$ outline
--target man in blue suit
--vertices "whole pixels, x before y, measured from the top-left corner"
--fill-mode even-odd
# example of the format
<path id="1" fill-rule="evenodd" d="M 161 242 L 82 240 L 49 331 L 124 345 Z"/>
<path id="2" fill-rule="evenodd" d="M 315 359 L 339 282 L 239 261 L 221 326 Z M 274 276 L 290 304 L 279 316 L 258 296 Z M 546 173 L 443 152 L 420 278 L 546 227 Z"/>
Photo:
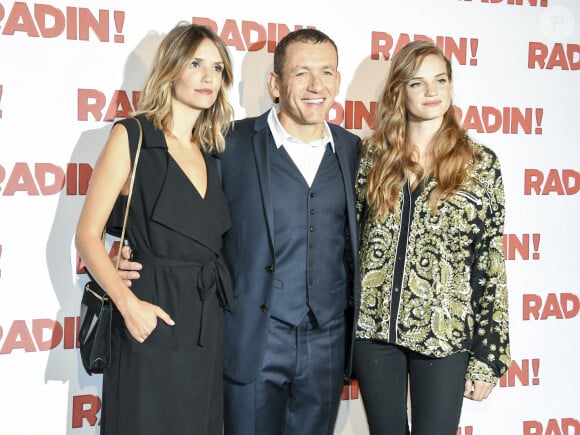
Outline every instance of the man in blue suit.
<path id="1" fill-rule="evenodd" d="M 357 232 L 354 202 L 354 181 L 358 158 L 357 147 L 359 138 L 341 127 L 324 122 L 339 90 L 338 53 L 335 43 L 325 34 L 315 29 L 302 29 L 291 32 L 278 43 L 274 56 L 274 69 L 268 79 L 269 92 L 277 102 L 272 109 L 258 117 L 235 121 L 227 137 L 226 151 L 221 156 L 222 183 L 231 214 L 232 226 L 224 241 L 224 258 L 231 272 L 234 284 L 234 309 L 225 313 L 224 376 L 225 414 L 224 435 L 332 435 L 339 407 L 344 375 L 350 371 L 353 312 L 359 296 Z M 136 268 L 125 261 L 120 269 Z"/>
<path id="2" fill-rule="evenodd" d="M 279 102 L 272 109 L 258 117 L 236 121 L 227 138 L 226 152 L 221 156 L 222 183 L 229 206 L 233 225 L 224 242 L 224 256 L 232 274 L 234 285 L 235 310 L 226 313 L 225 350 L 225 435 L 332 435 L 340 401 L 345 365 L 349 366 L 350 352 L 344 352 L 350 343 L 353 301 L 358 300 L 358 261 L 353 189 L 359 138 L 340 127 L 324 122 L 340 87 L 336 44 L 322 32 L 312 29 L 302 29 L 290 33 L 278 43 L 274 56 L 274 70 L 268 78 L 269 93 Z"/>

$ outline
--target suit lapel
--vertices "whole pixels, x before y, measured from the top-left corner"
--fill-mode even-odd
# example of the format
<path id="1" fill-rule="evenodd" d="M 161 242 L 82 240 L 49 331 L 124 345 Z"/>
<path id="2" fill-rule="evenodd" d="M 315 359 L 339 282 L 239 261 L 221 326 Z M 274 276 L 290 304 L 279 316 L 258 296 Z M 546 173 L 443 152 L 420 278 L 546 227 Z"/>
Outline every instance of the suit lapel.
<path id="1" fill-rule="evenodd" d="M 354 183 L 354 169 L 351 163 L 344 144 L 333 130 L 334 144 L 342 176 L 347 205 L 349 232 L 351 246 L 355 249 L 357 249 L 357 227 L 355 210 Z"/>
<path id="2" fill-rule="evenodd" d="M 253 149 L 261 195 L 262 203 L 267 229 L 271 252 L 274 253 L 274 221 L 270 178 L 271 174 L 269 161 L 270 143 L 274 140 L 267 124 L 268 111 L 265 114 L 257 118 L 255 124 L 253 140 Z"/>

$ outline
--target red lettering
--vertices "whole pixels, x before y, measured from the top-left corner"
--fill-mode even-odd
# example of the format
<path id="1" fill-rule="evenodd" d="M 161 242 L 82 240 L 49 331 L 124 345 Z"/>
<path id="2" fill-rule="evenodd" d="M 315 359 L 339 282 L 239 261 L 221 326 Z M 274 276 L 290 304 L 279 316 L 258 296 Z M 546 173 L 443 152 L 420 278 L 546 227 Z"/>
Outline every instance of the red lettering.
<path id="1" fill-rule="evenodd" d="M 530 42 L 528 48 L 528 68 L 531 69 L 537 68 L 542 69 L 553 69 L 557 66 L 563 70 L 576 70 L 580 69 L 580 45 L 576 44 L 569 44 L 565 45 L 561 43 L 555 43 L 551 49 L 546 45 L 540 42 Z"/>
<path id="2" fill-rule="evenodd" d="M 484 106 L 481 111 L 482 117 L 485 121 L 485 131 L 488 133 L 493 133 L 499 131 L 502 125 L 503 118 L 501 113 L 498 109 L 488 106 Z"/>
<path id="3" fill-rule="evenodd" d="M 78 396 L 73 396 L 72 411 L 72 428 L 79 428 L 83 426 L 83 421 L 86 420 L 90 426 L 96 426 L 98 419 L 98 414 L 101 408 L 101 399 L 95 395 L 82 395 Z M 100 420 L 98 424 L 100 425 Z"/>
<path id="4" fill-rule="evenodd" d="M 547 296 L 543 312 L 542 313 L 541 319 L 544 320 L 552 316 L 558 319 L 562 319 L 563 317 L 557 297 L 554 293 L 549 293 Z"/>
<path id="5" fill-rule="evenodd" d="M 37 163 L 35 166 L 35 177 L 41 192 L 44 195 L 48 195 L 55 194 L 61 191 L 65 182 L 65 178 L 64 171 L 59 167 L 53 164 L 47 163 Z M 53 179 L 50 183 L 48 180 L 49 177 Z"/>
<path id="6" fill-rule="evenodd" d="M 562 182 L 565 191 L 567 195 L 572 195 L 578 193 L 580 190 L 580 172 L 575 170 L 569 169 L 562 169 Z"/>
<path id="7" fill-rule="evenodd" d="M 377 60 L 381 59 L 388 60 L 393 56 L 404 46 L 412 40 L 416 41 L 419 40 L 433 42 L 441 48 L 447 58 L 451 60 L 455 58 L 460 65 L 477 65 L 477 61 L 478 39 L 459 38 L 458 40 L 448 36 L 437 36 L 434 38 L 421 34 L 413 34 L 412 36 L 406 33 L 400 33 L 396 39 L 391 35 L 385 32 L 372 31 L 371 35 L 371 60 Z M 469 62 L 467 61 L 468 53 L 470 56 Z"/>
<path id="8" fill-rule="evenodd" d="M 33 37 L 39 37 L 39 32 L 35 25 L 34 20 L 26 3 L 22 2 L 15 2 L 6 22 L 2 33 L 5 35 L 14 35 L 15 32 L 22 32 L 27 33 L 28 36 Z"/>
<path id="9" fill-rule="evenodd" d="M 243 43 L 241 35 L 236 24 L 235 20 L 231 19 L 227 19 L 224 24 L 220 36 L 226 45 L 235 47 L 238 51 L 242 51 L 246 48 Z"/>
<path id="10" fill-rule="evenodd" d="M 411 41 L 411 36 L 405 33 L 404 33 L 399 35 L 397 42 L 394 49 L 393 56 L 397 53 L 406 45 Z M 425 38 L 423 35 L 419 35 L 416 40 L 425 40 Z"/>
<path id="11" fill-rule="evenodd" d="M 532 128 L 533 113 L 531 108 L 526 108 L 523 113 L 517 108 L 512 108 L 510 115 L 511 115 L 511 121 L 509 133 L 510 132 L 514 133 L 519 131 L 519 126 L 521 126 L 525 134 L 531 134 Z M 504 127 L 504 132 L 506 132 Z"/>
<path id="12" fill-rule="evenodd" d="M 522 386 L 529 386 L 529 372 L 530 374 L 529 365 L 529 360 L 526 359 L 522 361 L 521 367 L 516 361 L 513 361 L 508 371 L 508 385 L 513 386 L 517 378 Z"/>
<path id="13" fill-rule="evenodd" d="M 580 432 L 580 422 L 574 418 L 563 418 L 560 423 L 556 418 L 550 418 L 545 426 L 540 422 L 536 420 L 524 421 L 524 435 L 572 435 Z"/>
<path id="14" fill-rule="evenodd" d="M 533 317 L 537 321 L 540 317 L 540 310 L 542 306 L 542 300 L 539 295 L 525 294 L 523 296 L 523 320 L 529 320 Z"/>
<path id="15" fill-rule="evenodd" d="M 568 44 L 567 47 L 566 52 L 569 64 L 571 70 L 576 70 L 580 69 L 580 45 L 576 44 Z"/>
<path id="16" fill-rule="evenodd" d="M 118 118 L 125 118 L 130 117 L 133 110 L 133 108 L 125 91 L 118 90 L 114 92 L 114 93 L 105 116 L 105 121 L 113 121 Z"/>
<path id="17" fill-rule="evenodd" d="M 369 103 L 368 108 L 363 101 L 346 101 L 345 110 L 345 128 L 350 129 L 357 129 L 359 130 L 363 128 L 363 121 L 369 126 L 373 126 L 373 118 L 377 103 L 373 101 Z"/>
<path id="18" fill-rule="evenodd" d="M 563 430 L 563 434 L 566 435 L 580 434 L 580 422 L 578 419 L 572 418 L 564 418 L 560 421 L 562 421 L 561 425 Z M 570 430 L 573 429 L 575 430 Z"/>
<path id="19" fill-rule="evenodd" d="M 455 57 L 461 65 L 466 65 L 467 51 L 467 38 L 459 38 L 458 44 L 453 38 L 445 38 L 445 53 L 446 57 L 450 58 Z"/>
<path id="20" fill-rule="evenodd" d="M 33 14 L 25 2 L 15 2 L 9 14 L 2 32 L 6 35 L 13 35 L 17 32 L 21 32 L 30 37 L 54 38 L 66 32 L 67 39 L 73 40 L 77 39 L 85 41 L 89 39 L 91 35 L 95 35 L 100 42 L 109 42 L 111 38 L 109 34 L 111 11 L 100 9 L 96 15 L 86 8 L 67 7 L 63 10 L 48 4 L 35 4 Z M 116 33 L 113 39 L 116 43 L 124 43 L 123 27 L 124 23 L 124 11 L 113 11 L 113 19 Z"/>
<path id="21" fill-rule="evenodd" d="M 516 379 L 521 386 L 529 386 L 530 384 L 534 386 L 540 385 L 539 371 L 540 367 L 540 359 L 534 358 L 536 359 L 525 359 L 521 361 L 521 365 L 512 360 L 510 367 L 506 374 L 500 379 L 499 385 L 502 387 L 516 387 Z M 531 364 L 531 370 L 529 369 Z"/>
<path id="22" fill-rule="evenodd" d="M 71 163 L 67 164 L 66 171 L 60 167 L 50 163 L 36 163 L 34 166 L 34 176 L 28 164 L 20 162 L 15 164 L 4 188 L 3 195 L 11 196 L 18 192 L 25 192 L 29 195 L 33 196 L 58 194 L 66 184 L 66 193 L 69 195 L 85 195 L 88 189 L 89 180 L 92 173 L 92 168 L 89 164 L 83 163 L 77 164 Z M 6 177 L 6 170 L 0 165 L 0 184 Z"/>
<path id="23" fill-rule="evenodd" d="M 66 349 L 73 349 L 78 347 L 77 342 L 78 333 L 77 332 L 80 328 L 80 316 L 74 317 L 64 317 L 64 325 L 63 329 L 64 333 L 63 348 Z"/>
<path id="24" fill-rule="evenodd" d="M 524 195 L 531 195 L 533 189 L 535 194 L 540 194 L 543 181 L 544 177 L 542 171 L 535 169 L 526 169 L 524 172 Z"/>
<path id="25" fill-rule="evenodd" d="M 530 241 L 532 238 L 533 245 L 532 260 L 538 260 L 540 256 L 539 253 L 539 246 L 540 236 L 539 234 L 535 234 L 530 238 L 530 234 L 524 234 L 520 237 L 515 234 L 504 234 L 503 240 L 504 244 L 504 255 L 506 259 L 515 261 L 517 253 L 523 260 L 530 260 L 530 250 L 531 246 Z"/>
<path id="26" fill-rule="evenodd" d="M 549 171 L 542 193 L 542 195 L 547 195 L 550 193 L 554 192 L 559 195 L 564 195 L 564 189 L 560 178 L 557 170 L 553 169 Z"/>
<path id="27" fill-rule="evenodd" d="M 524 173 L 524 195 L 538 194 L 547 195 L 554 192 L 558 195 L 572 195 L 580 192 L 580 172 L 570 169 L 564 169 L 560 172 L 555 169 L 550 169 L 546 177 L 542 171 L 536 169 L 526 169 Z"/>
<path id="28" fill-rule="evenodd" d="M 251 21 L 242 21 L 242 33 L 244 41 L 248 51 L 258 51 L 262 49 L 266 44 L 268 38 L 267 33 L 264 27 L 255 22 Z M 256 38 L 252 38 L 252 34 L 256 34 Z"/>
<path id="29" fill-rule="evenodd" d="M 463 127 L 467 130 L 474 130 L 481 133 L 485 132 L 483 124 L 480 116 L 477 107 L 473 106 L 469 106 L 466 112 L 465 117 L 463 123 Z"/>
<path id="30" fill-rule="evenodd" d="M 544 302 L 540 295 L 531 294 L 523 295 L 523 320 L 545 320 L 551 317 L 558 319 L 569 319 L 577 316 L 580 311 L 580 298 L 576 295 L 572 293 L 563 293 L 559 294 L 553 293 L 548 293 Z"/>
<path id="31" fill-rule="evenodd" d="M 5 341 L 0 350 L 0 354 L 9 354 L 14 350 L 21 349 L 28 353 L 36 351 L 32 337 L 24 320 L 15 320 L 7 332 Z"/>
<path id="32" fill-rule="evenodd" d="M 555 44 L 548 60 L 546 68 L 549 69 L 553 69 L 556 65 L 565 70 L 569 69 L 567 62 L 566 55 L 562 44 L 560 43 Z"/>
<path id="33" fill-rule="evenodd" d="M 130 117 L 139 100 L 140 91 L 132 91 L 132 98 L 130 99 L 126 92 L 122 90 L 115 90 L 103 118 L 103 111 L 108 102 L 104 93 L 93 89 L 77 89 L 77 118 L 81 121 L 87 121 L 90 113 L 95 121 L 113 121 L 118 118 L 125 118 Z"/>
<path id="34" fill-rule="evenodd" d="M 20 162 L 15 164 L 14 168 L 10 176 L 4 189 L 3 195 L 10 196 L 14 195 L 18 191 L 23 191 L 33 196 L 40 195 L 33 177 L 27 164 L 22 162 Z"/>
<path id="35" fill-rule="evenodd" d="M 562 293 L 560 296 L 560 304 L 564 318 L 569 319 L 577 316 L 580 312 L 580 298 L 576 294 L 570 293 Z"/>
<path id="36" fill-rule="evenodd" d="M 39 351 L 44 351 L 52 349 L 58 345 L 62 341 L 63 333 L 63 329 L 59 322 L 49 319 L 35 319 L 33 321 L 32 332 Z M 45 331 L 49 331 L 49 335 L 46 340 L 44 336 Z"/>
<path id="37" fill-rule="evenodd" d="M 99 121 L 102 119 L 102 110 L 104 109 L 106 102 L 106 98 L 103 93 L 93 89 L 78 89 L 77 92 L 77 117 L 79 121 L 87 121 L 89 112 L 93 116 L 94 120 Z"/>
<path id="38" fill-rule="evenodd" d="M 373 31 L 371 35 L 371 59 L 375 60 L 379 60 L 379 55 L 381 55 L 384 60 L 388 60 L 391 58 L 389 53 L 393 46 L 393 39 L 391 35 L 385 32 L 375 32 Z"/>
<path id="39" fill-rule="evenodd" d="M 90 10 L 86 8 L 78 8 L 79 36 L 79 40 L 88 41 L 91 30 L 96 35 L 101 42 L 109 42 L 109 10 L 99 10 L 99 15 L 98 19 L 94 16 Z"/>
<path id="40" fill-rule="evenodd" d="M 267 23 L 265 26 L 253 21 L 243 21 L 239 24 L 233 19 L 226 19 L 221 30 L 215 21 L 204 17 L 193 17 L 192 22 L 196 24 L 208 26 L 219 35 L 227 46 L 235 47 L 236 51 L 258 51 L 267 45 L 268 52 L 273 52 L 278 41 L 292 31 L 287 24 Z M 300 29 L 306 27 L 298 25 L 294 25 L 294 30 Z M 309 28 L 315 28 L 312 26 L 307 26 Z"/>
<path id="41" fill-rule="evenodd" d="M 34 11 L 36 22 L 39 28 L 42 37 L 49 38 L 53 38 L 60 35 L 64 30 L 66 21 L 63 13 L 55 7 L 50 5 L 39 4 L 35 6 Z M 50 27 L 47 25 L 48 21 L 54 21 L 53 25 Z M 48 16 L 51 20 L 46 20 Z"/>
<path id="42" fill-rule="evenodd" d="M 86 195 L 92 173 L 92 167 L 88 164 L 82 163 L 78 165 L 78 190 L 77 194 L 82 195 Z"/>
<path id="43" fill-rule="evenodd" d="M 535 109 L 529 108 L 522 109 L 514 107 L 505 107 L 501 109 L 482 105 L 481 109 L 475 106 L 469 106 L 463 120 L 463 127 L 468 130 L 475 130 L 480 133 L 494 133 L 501 130 L 504 134 L 518 134 L 521 130 L 526 134 L 532 134 L 532 125 L 536 125 L 533 133 L 540 135 L 542 134 L 541 124 L 543 116 L 543 109 L 539 108 Z M 462 114 L 461 109 L 454 107 L 458 117 L 461 120 Z"/>
<path id="44" fill-rule="evenodd" d="M 543 425 L 538 421 L 524 421 L 523 425 L 524 435 L 542 435 L 543 431 Z"/>
<path id="45" fill-rule="evenodd" d="M 26 352 L 47 351 L 53 349 L 63 342 L 63 349 L 72 349 L 77 347 L 77 338 L 80 321 L 78 317 L 65 317 L 63 323 L 57 321 L 52 319 L 33 319 L 31 328 L 29 329 L 25 320 L 15 320 L 7 331 L 5 340 L 0 350 L 0 354 L 9 354 L 16 350 L 21 349 Z M 2 328 L 0 328 L 0 338 L 2 338 Z"/>

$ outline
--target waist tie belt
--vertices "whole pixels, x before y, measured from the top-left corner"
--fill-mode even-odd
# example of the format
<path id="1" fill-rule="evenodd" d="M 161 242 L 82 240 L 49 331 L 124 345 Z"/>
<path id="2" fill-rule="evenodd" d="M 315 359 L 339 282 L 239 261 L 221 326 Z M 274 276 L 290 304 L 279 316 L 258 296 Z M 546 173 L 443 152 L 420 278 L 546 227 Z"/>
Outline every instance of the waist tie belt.
<path id="1" fill-rule="evenodd" d="M 200 269 L 196 285 L 202 302 L 202 313 L 199 338 L 197 343 L 201 346 L 205 345 L 207 336 L 206 317 L 206 302 L 210 301 L 216 295 L 220 306 L 233 312 L 232 281 L 228 270 L 221 256 L 215 258 L 205 262 L 200 262 L 150 256 L 141 254 L 134 251 L 133 260 L 145 264 L 161 266 L 186 267 Z"/>

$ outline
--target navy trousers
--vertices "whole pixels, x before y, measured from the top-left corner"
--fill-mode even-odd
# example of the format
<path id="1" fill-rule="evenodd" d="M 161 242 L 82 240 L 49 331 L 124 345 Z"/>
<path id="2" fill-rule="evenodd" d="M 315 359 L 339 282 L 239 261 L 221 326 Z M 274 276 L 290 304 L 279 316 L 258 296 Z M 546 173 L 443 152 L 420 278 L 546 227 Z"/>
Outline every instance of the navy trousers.
<path id="1" fill-rule="evenodd" d="M 345 348 L 345 321 L 343 316 L 319 328 L 307 317 L 298 327 L 270 318 L 266 349 L 262 366 L 254 383 L 242 385 L 225 379 L 224 393 L 225 397 L 224 435 L 332 435 L 340 402 L 344 372 Z"/>

